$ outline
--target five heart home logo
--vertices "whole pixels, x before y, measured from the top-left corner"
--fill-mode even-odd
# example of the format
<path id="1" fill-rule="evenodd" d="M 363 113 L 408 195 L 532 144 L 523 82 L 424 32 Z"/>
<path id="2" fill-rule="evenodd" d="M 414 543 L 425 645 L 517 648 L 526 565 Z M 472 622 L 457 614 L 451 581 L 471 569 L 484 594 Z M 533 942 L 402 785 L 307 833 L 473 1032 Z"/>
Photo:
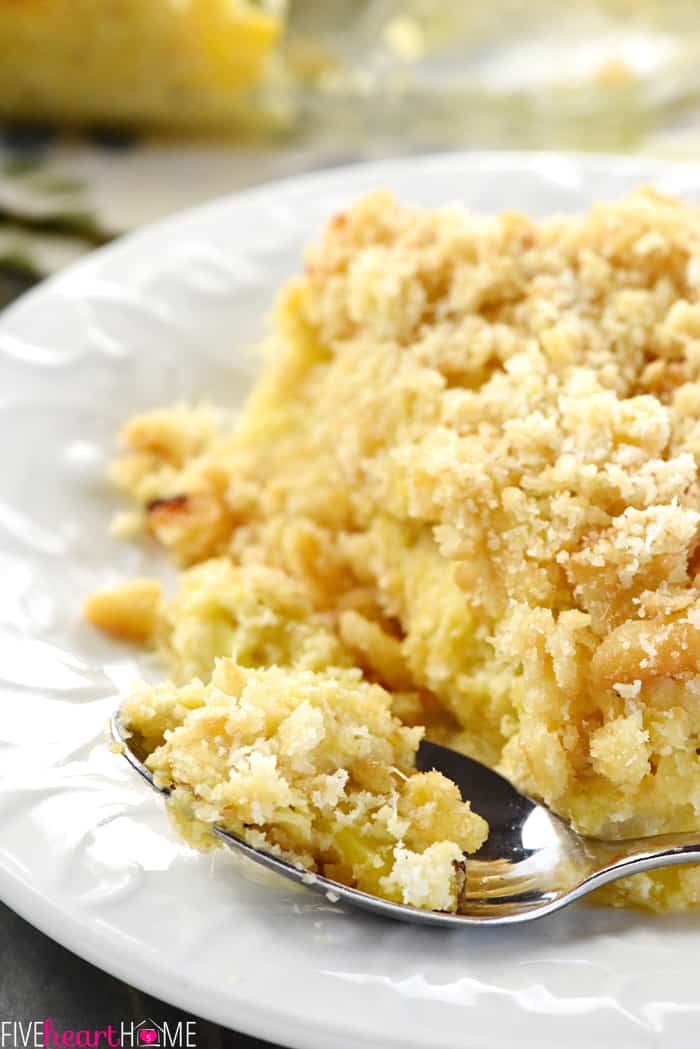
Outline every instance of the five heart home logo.
<path id="1" fill-rule="evenodd" d="M 196 1020 L 188 1020 L 155 1022 L 152 1017 L 137 1023 L 131 1021 L 121 1021 L 116 1024 L 108 1023 L 100 1029 L 77 1028 L 60 1028 L 50 1016 L 42 1019 L 20 1020 L 0 1019 L 0 1049 L 197 1049 Z"/>

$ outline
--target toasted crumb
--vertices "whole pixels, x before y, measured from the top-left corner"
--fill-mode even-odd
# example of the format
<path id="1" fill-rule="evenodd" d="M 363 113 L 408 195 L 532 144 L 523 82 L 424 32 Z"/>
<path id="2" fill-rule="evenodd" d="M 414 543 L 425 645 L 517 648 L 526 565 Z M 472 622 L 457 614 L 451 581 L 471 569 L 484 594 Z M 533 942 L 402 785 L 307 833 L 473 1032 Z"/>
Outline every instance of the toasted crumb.
<path id="1" fill-rule="evenodd" d="M 442 911 L 456 911 L 458 902 L 455 864 L 463 859 L 463 852 L 453 842 L 440 842 L 430 845 L 423 853 L 416 853 L 403 847 L 396 847 L 392 872 L 382 880 L 382 887 L 387 895 L 399 895 L 402 903 L 416 907 Z"/>
<path id="2" fill-rule="evenodd" d="M 593 767 L 613 783 L 627 787 L 637 787 L 649 772 L 648 732 L 643 729 L 641 716 L 637 714 L 614 719 L 595 731 L 591 736 L 590 749 Z"/>
<path id="3" fill-rule="evenodd" d="M 88 598 L 84 605 L 84 614 L 92 624 L 115 637 L 137 642 L 148 642 L 154 634 L 161 597 L 161 585 L 157 580 L 146 578 L 136 578 L 112 588 L 99 591 Z"/>

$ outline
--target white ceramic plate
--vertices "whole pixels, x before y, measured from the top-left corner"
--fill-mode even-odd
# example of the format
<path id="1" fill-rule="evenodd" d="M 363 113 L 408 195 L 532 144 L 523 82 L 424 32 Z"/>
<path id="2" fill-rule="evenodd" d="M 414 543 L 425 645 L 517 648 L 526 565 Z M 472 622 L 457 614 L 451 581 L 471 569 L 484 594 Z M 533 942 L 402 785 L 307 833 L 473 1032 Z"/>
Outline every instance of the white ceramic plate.
<path id="1" fill-rule="evenodd" d="M 99 637 L 80 621 L 80 602 L 93 588 L 153 567 L 155 552 L 126 547 L 108 536 L 114 501 L 102 478 L 116 429 L 127 413 L 177 399 L 208 396 L 235 412 L 250 385 L 256 366 L 245 350 L 263 331 L 264 316 L 283 277 L 299 268 L 301 247 L 326 217 L 369 188 L 388 185 L 406 200 L 432 205 L 459 199 L 480 212 L 519 207 L 535 215 L 586 208 L 596 198 L 619 195 L 641 180 L 694 197 L 700 193 L 700 168 L 647 166 L 624 159 L 474 154 L 403 160 L 323 173 L 233 197 L 184 214 L 97 253 L 27 296 L 0 320 L 0 837 L 0 891 L 7 903 L 51 936 L 95 964 L 157 996 L 224 1024 L 300 1049 L 537 1049 L 566 1046 L 593 1049 L 691 1048 L 700 1044 L 697 960 L 700 955 L 700 915 L 666 919 L 579 906 L 530 926 L 449 933 L 374 920 L 262 875 L 224 852 L 209 860 L 178 842 L 157 799 L 106 746 L 102 726 L 132 678 L 154 672 L 133 651 Z"/>

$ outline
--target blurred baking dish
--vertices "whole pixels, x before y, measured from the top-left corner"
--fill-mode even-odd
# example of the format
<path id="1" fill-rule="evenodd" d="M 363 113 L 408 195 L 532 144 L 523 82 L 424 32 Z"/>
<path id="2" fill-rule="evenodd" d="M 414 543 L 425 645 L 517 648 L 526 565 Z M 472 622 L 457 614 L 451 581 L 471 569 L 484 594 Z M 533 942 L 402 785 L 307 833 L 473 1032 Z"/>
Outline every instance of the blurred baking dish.
<path id="1" fill-rule="evenodd" d="M 281 63 L 276 52 L 284 24 L 283 4 L 274 0 L 87 0 L 0 0 L 0 119 L 53 120 L 71 124 L 117 124 L 187 130 L 246 126 L 272 116 L 261 103 L 251 104 L 254 93 L 267 87 L 281 75 Z"/>

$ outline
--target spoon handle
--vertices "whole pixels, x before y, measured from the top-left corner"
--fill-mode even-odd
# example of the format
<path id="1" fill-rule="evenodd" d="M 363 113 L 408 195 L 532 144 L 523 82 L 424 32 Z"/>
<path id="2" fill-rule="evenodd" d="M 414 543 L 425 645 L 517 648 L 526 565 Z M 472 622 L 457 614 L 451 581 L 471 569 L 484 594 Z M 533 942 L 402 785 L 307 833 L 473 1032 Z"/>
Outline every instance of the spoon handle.
<path id="1" fill-rule="evenodd" d="M 585 892 L 622 877 L 664 867 L 695 862 L 700 863 L 700 831 L 666 834 L 614 842 L 584 839 L 584 848 L 590 863 L 590 873 L 584 882 Z"/>

